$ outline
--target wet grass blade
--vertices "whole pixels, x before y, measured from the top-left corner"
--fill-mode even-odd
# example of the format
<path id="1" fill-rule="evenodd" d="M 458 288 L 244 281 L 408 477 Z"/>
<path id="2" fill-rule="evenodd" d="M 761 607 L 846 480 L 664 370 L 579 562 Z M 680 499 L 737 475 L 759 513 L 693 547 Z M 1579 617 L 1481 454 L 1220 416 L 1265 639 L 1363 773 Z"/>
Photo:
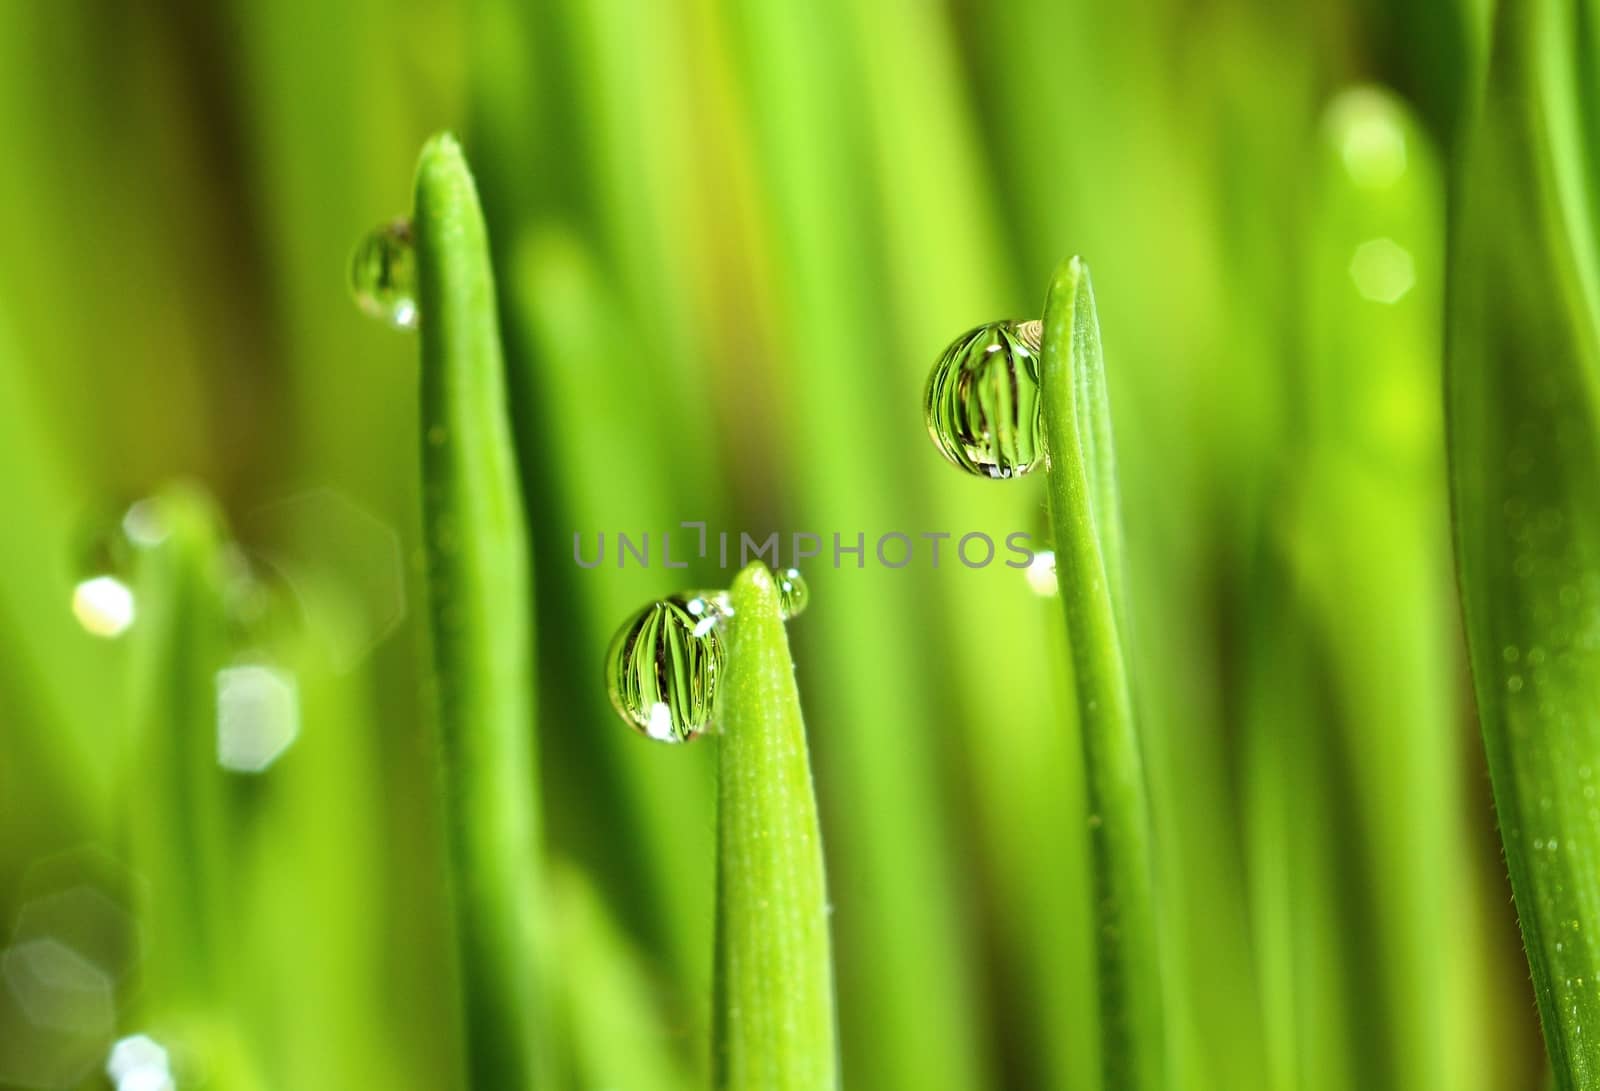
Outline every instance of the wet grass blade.
<path id="1" fill-rule="evenodd" d="M 1154 902 L 1152 837 L 1140 745 L 1125 664 L 1126 612 L 1123 606 L 1120 517 L 1100 337 L 1088 268 L 1075 257 L 1057 268 L 1045 305 L 1041 367 L 1044 425 L 1049 462 L 1048 490 L 1061 599 L 1065 614 L 1081 729 L 1097 941 L 1102 1067 L 1107 1086 L 1135 1091 L 1165 1087 L 1166 1049 Z"/>
<path id="2" fill-rule="evenodd" d="M 805 734 L 778 594 L 770 572 L 758 561 L 739 574 L 732 591 L 733 640 L 722 702 L 722 734 L 719 742 L 718 881 L 713 1050 L 714 1085 L 719 1088 L 760 1088 L 764 1091 L 813 1091 L 838 1085 L 827 896 L 819 827 Z"/>
<path id="3" fill-rule="evenodd" d="M 424 531 L 450 864 L 471 1087 L 515 1091 L 539 1085 L 546 1045 L 539 1015 L 536 870 L 540 860 L 536 799 L 529 553 L 506 411 L 503 370 L 486 230 L 471 176 L 457 141 L 447 135 L 434 138 L 422 152 L 417 172 L 414 221 L 419 283 Z"/>
<path id="4" fill-rule="evenodd" d="M 1600 150 L 1594 118 L 1593 75 L 1600 56 L 1596 5 L 1537 2 L 1501 7 L 1487 91 L 1461 174 L 1454 236 L 1447 372 L 1450 465 L 1459 579 L 1474 682 L 1505 854 L 1549 1054 L 1561 1089 L 1592 1087 L 1600 1080 L 1600 812 L 1594 801 L 1600 782 L 1600 506 L 1595 502 L 1600 459 L 1600 250 L 1593 204 Z"/>

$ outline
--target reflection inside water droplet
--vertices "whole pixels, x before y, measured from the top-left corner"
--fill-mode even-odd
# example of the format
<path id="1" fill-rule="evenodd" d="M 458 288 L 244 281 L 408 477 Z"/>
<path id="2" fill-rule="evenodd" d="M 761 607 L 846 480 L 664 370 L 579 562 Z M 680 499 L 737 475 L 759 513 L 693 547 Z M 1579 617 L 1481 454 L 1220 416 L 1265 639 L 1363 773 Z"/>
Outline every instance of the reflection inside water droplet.
<path id="1" fill-rule="evenodd" d="M 993 322 L 966 332 L 946 349 L 930 374 L 925 396 L 925 421 L 936 446 L 954 465 L 975 475 L 998 479 L 1020 476 L 1032 470 L 1041 459 L 1038 362 L 1042 328 L 1039 322 Z"/>
<path id="2" fill-rule="evenodd" d="M 412 227 L 408 220 L 398 219 L 373 229 L 361 242 L 352 255 L 349 273 L 350 289 L 356 302 L 364 312 L 397 328 L 408 330 L 416 327 L 418 319 L 417 298 L 417 273 Z"/>
<path id="3" fill-rule="evenodd" d="M 718 683 L 725 659 L 724 641 L 719 626 L 727 614 L 715 595 L 692 595 L 662 599 L 644 608 L 620 629 L 608 650 L 605 669 L 608 693 L 614 708 L 627 724 L 651 739 L 669 743 L 687 742 L 703 733 L 714 717 Z"/>
<path id="4" fill-rule="evenodd" d="M 809 603 L 810 593 L 808 585 L 798 569 L 790 568 L 776 574 L 776 583 L 779 594 L 781 615 L 785 620 L 793 618 L 804 612 Z"/>

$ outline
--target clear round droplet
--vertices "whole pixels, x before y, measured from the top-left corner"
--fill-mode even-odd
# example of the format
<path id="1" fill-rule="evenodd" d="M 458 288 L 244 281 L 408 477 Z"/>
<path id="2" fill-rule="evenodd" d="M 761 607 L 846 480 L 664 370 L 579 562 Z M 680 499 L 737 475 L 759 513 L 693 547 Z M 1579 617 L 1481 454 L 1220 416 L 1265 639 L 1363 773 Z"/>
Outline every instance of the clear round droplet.
<path id="1" fill-rule="evenodd" d="M 810 592 L 807 583 L 798 569 L 790 568 L 776 574 L 776 583 L 779 596 L 781 614 L 784 619 L 791 619 L 803 613 L 809 603 Z"/>
<path id="2" fill-rule="evenodd" d="M 669 743 L 687 742 L 702 734 L 714 719 L 718 686 L 726 655 L 720 624 L 726 614 L 714 595 L 680 595 L 654 602 L 634 616 L 618 631 L 607 653 L 605 669 L 608 692 L 614 708 L 628 725 L 653 740 Z"/>
<path id="3" fill-rule="evenodd" d="M 1055 596 L 1059 590 L 1055 552 L 1051 550 L 1041 550 L 1034 553 L 1032 561 L 1024 571 L 1027 582 L 1033 592 L 1043 597 Z"/>
<path id="4" fill-rule="evenodd" d="M 925 396 L 926 423 L 934 443 L 951 463 L 974 475 L 996 479 L 1012 478 L 1028 473 L 1041 462 L 1044 449 L 1040 433 L 1039 360 L 1042 323 L 1009 321 L 982 325 L 960 336 L 946 349 L 931 372 Z"/>
<path id="5" fill-rule="evenodd" d="M 412 227 L 408 220 L 398 219 L 373 229 L 359 244 L 352 255 L 349 273 L 350 289 L 354 299 L 363 312 L 398 329 L 408 330 L 416 328 L 418 319 L 417 296 L 417 271 Z"/>

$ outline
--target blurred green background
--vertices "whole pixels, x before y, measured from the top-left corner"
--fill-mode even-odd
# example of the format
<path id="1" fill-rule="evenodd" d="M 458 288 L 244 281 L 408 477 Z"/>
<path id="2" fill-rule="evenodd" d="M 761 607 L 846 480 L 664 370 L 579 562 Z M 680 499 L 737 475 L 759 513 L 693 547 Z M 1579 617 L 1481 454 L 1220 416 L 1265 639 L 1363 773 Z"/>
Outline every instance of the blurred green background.
<path id="1" fill-rule="evenodd" d="M 1074 252 L 1093 266 L 1108 363 L 1128 542 L 1136 691 L 1152 790 L 1174 1084 L 1190 1088 L 1526 1088 L 1542 1079 L 1538 1032 L 1473 724 L 1452 586 L 1439 399 L 1446 181 L 1486 49 L 1486 12 L 1469 2 L 850 3 L 179 0 L 155 6 L 4 0 L 0 34 L 0 482 L 0 1086 L 99 1087 L 112 1040 L 147 1030 L 176 1051 L 180 1087 L 460 1087 L 458 1009 L 450 984 L 435 764 L 423 725 L 415 339 L 361 316 L 344 283 L 350 250 L 369 227 L 407 211 L 416 149 L 440 128 L 460 133 L 486 205 L 535 551 L 542 769 L 569 1086 L 689 1088 L 703 1083 L 709 1003 L 715 743 L 658 747 L 618 723 L 600 680 L 605 643 L 631 611 L 670 591 L 727 584 L 712 555 L 683 571 L 574 565 L 572 535 L 664 533 L 691 519 L 732 531 L 867 535 L 866 568 L 810 562 L 811 609 L 790 626 L 825 822 L 845 1083 L 870 1089 L 1097 1087 L 1082 807 L 1057 611 L 1013 569 L 878 565 L 869 546 L 882 533 L 1045 531 L 1042 483 L 964 478 L 927 442 L 920 405 L 928 367 L 961 330 L 997 318 L 1037 318 L 1049 271 Z M 226 799 L 200 803 L 133 752 L 136 645 L 148 603 L 116 640 L 87 633 L 71 609 L 81 580 L 124 573 L 128 506 L 175 481 L 193 482 L 225 512 L 239 617 L 218 639 L 232 665 L 264 664 L 293 691 L 299 734 L 260 774 L 210 770 Z M 137 831 L 152 812 L 203 817 L 211 864 L 142 855 Z M 201 940 L 147 909 L 203 870 L 218 895 Z M 175 961 L 204 968 L 180 1019 L 148 1002 Z"/>

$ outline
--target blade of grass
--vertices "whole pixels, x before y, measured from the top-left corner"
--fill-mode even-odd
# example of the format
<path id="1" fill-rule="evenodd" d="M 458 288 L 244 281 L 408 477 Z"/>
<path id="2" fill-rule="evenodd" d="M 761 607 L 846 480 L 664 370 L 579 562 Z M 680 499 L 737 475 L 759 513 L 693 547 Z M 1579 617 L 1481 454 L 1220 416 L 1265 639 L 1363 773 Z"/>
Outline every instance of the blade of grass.
<path id="1" fill-rule="evenodd" d="M 929 525 L 911 469 L 926 454 L 904 374 L 883 362 L 897 358 L 887 331 L 893 303 L 884 294 L 861 101 L 866 94 L 852 65 L 847 6 L 833 3 L 807 8 L 745 1 L 727 18 L 736 94 L 768 241 L 760 256 L 773 291 L 772 356 L 784 409 L 763 419 L 789 430 L 790 463 L 803 468 L 785 500 L 796 528 L 833 529 L 848 547 L 852 531 L 883 529 Z M 978 937 L 967 918 L 967 887 L 953 851 L 961 843 L 928 724 L 942 722 L 939 698 L 922 684 L 886 685 L 885 679 L 919 679 L 929 670 L 920 645 L 904 640 L 907 622 L 928 628 L 925 591 L 912 581 L 853 572 L 847 556 L 834 571 L 823 554 L 815 564 L 814 592 L 832 607 L 806 625 L 818 698 L 832 722 L 874 724 L 874 730 L 825 733 L 815 741 L 817 765 L 840 805 L 826 812 L 837 892 L 836 928 L 843 1068 L 851 1086 L 960 1091 L 993 1083 L 974 964 Z M 872 799 L 870 809 L 843 801 Z"/>
<path id="2" fill-rule="evenodd" d="M 1292 472 L 1291 550 L 1298 588 L 1331 686 L 1305 731 L 1332 737 L 1350 774 L 1353 863 L 1368 881 L 1349 887 L 1373 927 L 1367 941 L 1348 953 L 1361 972 L 1351 998 L 1369 1013 L 1355 1055 L 1377 1061 L 1385 1082 L 1407 1087 L 1477 1088 L 1494 1067 L 1473 1049 L 1486 1039 L 1482 998 L 1487 996 L 1476 902 L 1469 895 L 1476 844 L 1463 794 L 1469 744 L 1457 699 L 1459 665 L 1451 590 L 1440 384 L 1443 196 L 1432 142 L 1403 105 L 1383 90 L 1365 87 L 1345 91 L 1329 105 L 1312 171 L 1304 344 L 1309 345 L 1299 459 Z M 1450 916 L 1459 922 L 1449 945 L 1437 941 L 1438 921 Z M 1352 921 L 1343 935 L 1360 934 Z"/>
<path id="3" fill-rule="evenodd" d="M 1041 363 L 1044 425 L 1048 454 L 1048 488 L 1061 600 L 1066 620 L 1079 712 L 1090 836 L 1099 977 L 1102 1068 L 1107 1086 L 1132 1091 L 1165 1087 L 1166 1048 L 1154 898 L 1152 837 L 1139 739 L 1125 666 L 1126 612 L 1123 602 L 1120 517 L 1100 336 L 1088 268 L 1074 257 L 1059 266 L 1046 297 Z"/>
<path id="4" fill-rule="evenodd" d="M 486 230 L 468 166 L 454 137 L 442 134 L 426 144 L 417 169 L 414 222 L 419 280 L 423 505 L 439 738 L 442 754 L 449 855 L 470 1080 L 473 1088 L 513 1091 L 539 1086 L 549 1050 L 540 1016 L 537 869 L 540 863 L 533 728 L 534 717 L 529 552 L 506 410 L 503 369 Z"/>
<path id="5" fill-rule="evenodd" d="M 536 562 L 578 577 L 553 584 L 540 600 L 542 615 L 571 638 L 543 656 L 542 701 L 578 729 L 551 739 L 542 760 L 550 789 L 551 839 L 582 862 L 651 951 L 673 966 L 680 1010 L 688 1012 L 710 986 L 705 953 L 713 910 L 712 832 L 708 826 L 686 828 L 677 818 L 686 813 L 706 813 L 712 804 L 712 754 L 695 746 L 667 756 L 617 724 L 596 668 L 596 656 L 622 619 L 661 591 L 659 572 L 637 565 L 580 572 L 573 562 L 573 534 L 581 533 L 587 551 L 602 532 L 613 550 L 618 531 L 671 531 L 671 549 L 701 571 L 684 573 L 686 584 L 725 582 L 695 559 L 695 531 L 673 529 L 686 512 L 713 517 L 680 501 L 679 466 L 658 453 L 676 449 L 681 417 L 661 413 L 654 357 L 631 351 L 641 340 L 628 311 L 580 239 L 548 229 L 519 241 L 510 263 L 510 393 L 516 400 L 515 431 L 522 467 L 545 469 L 540 489 L 524 492 L 534 517 L 565 532 L 538 536 Z"/>
<path id="6" fill-rule="evenodd" d="M 741 572 L 732 588 L 733 624 L 729 665 L 722 699 L 719 753 L 717 926 L 714 989 L 713 1083 L 718 1088 L 760 1088 L 764 1091 L 814 1091 L 839 1085 L 825 871 L 804 726 L 776 586 L 767 567 L 756 561 Z"/>
<path id="7" fill-rule="evenodd" d="M 211 499 L 191 486 L 171 486 L 149 501 L 164 538 L 137 558 L 134 590 L 139 611 L 130 648 L 133 719 L 127 786 L 133 861 L 147 879 L 147 903 L 141 911 L 148 952 L 146 990 L 153 1012 L 193 1017 L 231 998 L 224 977 L 233 965 L 224 929 L 232 916 L 229 834 L 234 828 L 223 774 L 217 762 L 215 676 L 227 661 L 221 519 Z"/>
<path id="8" fill-rule="evenodd" d="M 1600 478 L 1600 245 L 1593 208 L 1600 143 L 1594 116 L 1593 78 L 1600 56 L 1596 5 L 1538 1 L 1501 7 L 1487 90 L 1460 174 L 1448 322 L 1447 385 L 1450 469 L 1459 581 L 1478 708 L 1510 878 L 1557 1087 L 1568 1091 L 1600 1082 L 1600 807 L 1594 803 L 1600 783 L 1600 511 L 1594 485 Z"/>
<path id="9" fill-rule="evenodd" d="M 227 575 L 221 515 L 210 498 L 194 486 L 174 484 L 149 501 L 164 537 L 137 558 L 135 580 L 138 609 L 131 652 L 132 710 L 124 804 L 129 814 L 130 859 L 143 880 L 138 912 L 145 947 L 140 1002 L 145 1023 L 183 1059 L 222 1086 L 251 1091 L 264 1083 L 257 1068 L 262 1056 L 260 1030 L 242 1014 L 249 991 L 240 972 L 249 955 L 240 951 L 233 925 L 249 895 L 239 888 L 238 842 L 244 830 L 244 799 L 217 760 L 217 672 L 228 663 Z"/>
<path id="10" fill-rule="evenodd" d="M 645 962 L 592 884 L 578 870 L 558 864 L 552 876 L 552 893 L 561 944 L 563 970 L 562 995 L 573 1054 L 572 1069 L 581 1087 L 626 1089 L 630 1091 L 685 1091 L 705 1084 L 685 1073 L 676 1043 L 667 1037 L 662 1000 Z"/>

